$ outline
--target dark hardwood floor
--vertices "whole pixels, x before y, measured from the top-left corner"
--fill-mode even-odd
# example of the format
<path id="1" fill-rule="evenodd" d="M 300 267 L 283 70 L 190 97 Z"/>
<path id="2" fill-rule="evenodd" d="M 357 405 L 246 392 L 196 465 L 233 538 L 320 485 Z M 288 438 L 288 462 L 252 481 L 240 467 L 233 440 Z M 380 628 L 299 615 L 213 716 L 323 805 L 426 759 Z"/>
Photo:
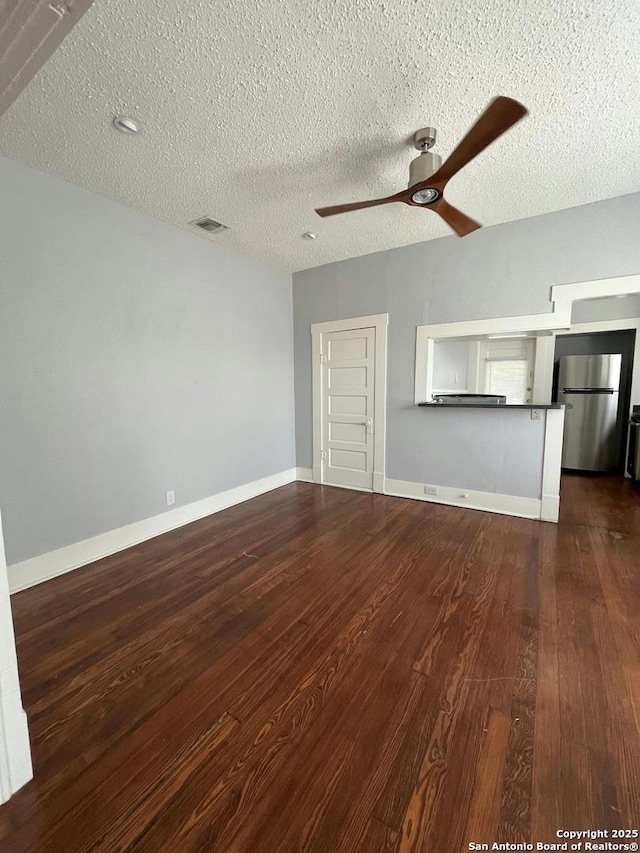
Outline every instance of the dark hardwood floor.
<path id="1" fill-rule="evenodd" d="M 557 525 L 299 483 L 284 488 L 12 597 L 24 701 L 30 722 L 36 778 L 0 810 L 0 850 L 15 853 L 77 853 L 81 851 L 203 853 L 458 853 L 474 842 L 558 842 L 557 829 L 640 829 L 640 490 L 618 478 L 564 477 L 562 521 Z"/>

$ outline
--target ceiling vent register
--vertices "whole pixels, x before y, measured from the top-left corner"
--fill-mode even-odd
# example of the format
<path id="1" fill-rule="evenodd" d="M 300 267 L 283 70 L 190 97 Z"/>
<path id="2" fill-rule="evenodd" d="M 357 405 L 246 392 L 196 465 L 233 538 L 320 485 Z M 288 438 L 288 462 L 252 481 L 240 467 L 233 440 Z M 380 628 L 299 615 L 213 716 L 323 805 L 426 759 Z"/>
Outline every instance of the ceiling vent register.
<path id="1" fill-rule="evenodd" d="M 228 226 L 221 223 L 208 216 L 204 216 L 195 220 L 191 223 L 201 229 L 211 233 L 217 233 L 228 230 Z"/>

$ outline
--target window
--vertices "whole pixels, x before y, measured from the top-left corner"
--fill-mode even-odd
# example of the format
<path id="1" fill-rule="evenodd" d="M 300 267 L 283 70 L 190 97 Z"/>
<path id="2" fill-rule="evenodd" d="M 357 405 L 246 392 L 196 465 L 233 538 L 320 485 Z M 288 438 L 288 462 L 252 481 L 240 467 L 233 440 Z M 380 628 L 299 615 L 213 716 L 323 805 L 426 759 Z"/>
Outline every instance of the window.
<path id="1" fill-rule="evenodd" d="M 483 383 L 483 393 L 505 395 L 508 404 L 522 404 L 531 401 L 533 371 L 534 339 L 520 340 L 510 339 L 497 341 L 484 341 L 480 347 L 480 367 L 479 374 Z"/>

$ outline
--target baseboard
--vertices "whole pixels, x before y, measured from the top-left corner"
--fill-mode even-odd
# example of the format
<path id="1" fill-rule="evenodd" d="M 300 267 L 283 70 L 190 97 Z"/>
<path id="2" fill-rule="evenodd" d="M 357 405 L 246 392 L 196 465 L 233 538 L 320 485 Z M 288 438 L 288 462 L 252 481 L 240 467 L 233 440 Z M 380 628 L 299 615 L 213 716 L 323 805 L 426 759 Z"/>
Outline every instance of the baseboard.
<path id="1" fill-rule="evenodd" d="M 548 495 L 543 494 L 541 502 L 541 507 L 540 516 L 541 520 L 558 523 L 559 518 L 560 500 L 560 496 Z"/>
<path id="2" fill-rule="evenodd" d="M 233 506 L 287 484 L 296 481 L 298 469 L 293 468 L 267 477 L 143 520 L 99 535 L 42 555 L 8 566 L 8 573 L 10 593 L 18 592 L 88 564 L 162 534 Z"/>
<path id="3" fill-rule="evenodd" d="M 541 515 L 541 503 L 540 499 L 491 493 L 451 487 L 437 486 L 438 495 L 424 495 L 424 483 L 419 483 L 386 478 L 385 483 L 385 494 L 447 505 L 528 518 L 540 519 Z"/>
<path id="4" fill-rule="evenodd" d="M 454 488 L 450 487 L 438 486 L 438 496 L 424 495 L 424 484 L 384 478 L 381 492 L 388 495 L 432 502 L 441 504 L 528 518 L 541 519 L 548 521 L 558 521 L 559 497 L 543 496 L 543 500 Z M 303 468 L 296 468 L 297 480 L 305 482 L 313 482 L 313 469 Z"/>
<path id="5" fill-rule="evenodd" d="M 313 483 L 314 482 L 314 471 L 310 468 L 301 468 L 299 467 L 296 469 L 297 473 L 297 480 L 299 481 Z M 373 472 L 373 491 L 379 493 L 384 493 L 384 475 L 379 472 Z M 372 491 L 368 489 L 361 489 L 364 491 Z M 335 485 L 329 483 L 327 485 Z"/>
<path id="6" fill-rule="evenodd" d="M 359 487 L 352 485 L 347 485 L 338 483 L 327 482 L 319 484 L 324 488 L 333 489 L 333 488 L 352 491 L 357 491 L 369 494 L 373 494 L 372 489 L 364 487 Z"/>
<path id="7" fill-rule="evenodd" d="M 22 706 L 19 688 L 6 695 L 2 695 L 0 702 L 0 712 L 3 718 L 0 726 L 3 736 L 0 746 L 0 761 L 1 765 L 0 780 L 0 804 L 5 802 L 31 779 L 33 775 L 27 718 Z"/>

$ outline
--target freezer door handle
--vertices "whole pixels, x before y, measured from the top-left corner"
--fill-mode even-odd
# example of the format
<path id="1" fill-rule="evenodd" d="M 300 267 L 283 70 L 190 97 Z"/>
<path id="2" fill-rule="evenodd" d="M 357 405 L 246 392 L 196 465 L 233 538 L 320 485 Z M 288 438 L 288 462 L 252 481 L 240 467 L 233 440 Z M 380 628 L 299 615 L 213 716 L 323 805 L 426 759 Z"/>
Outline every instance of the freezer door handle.
<path id="1" fill-rule="evenodd" d="M 612 394 L 616 393 L 616 390 L 612 388 L 580 388 L 566 387 L 562 389 L 562 393 L 569 394 Z"/>

